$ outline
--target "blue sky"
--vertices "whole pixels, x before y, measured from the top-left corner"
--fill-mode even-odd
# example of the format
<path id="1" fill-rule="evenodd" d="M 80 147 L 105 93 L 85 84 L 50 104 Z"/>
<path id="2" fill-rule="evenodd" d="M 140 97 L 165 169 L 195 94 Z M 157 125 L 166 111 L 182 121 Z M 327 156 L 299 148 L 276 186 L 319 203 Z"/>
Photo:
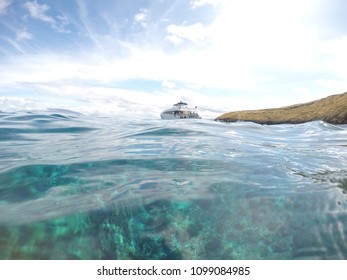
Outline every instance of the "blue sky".
<path id="1" fill-rule="evenodd" d="M 221 113 L 234 110 L 274 107 L 304 102 L 347 91 L 347 2 L 343 0 L 225 0 L 97 0 L 0 0 L 0 111 L 43 109 L 50 107 L 58 107 L 90 113 L 137 113 L 157 117 L 160 111 L 178 101 L 183 100 L 199 107 L 206 116 L 216 117 Z"/>

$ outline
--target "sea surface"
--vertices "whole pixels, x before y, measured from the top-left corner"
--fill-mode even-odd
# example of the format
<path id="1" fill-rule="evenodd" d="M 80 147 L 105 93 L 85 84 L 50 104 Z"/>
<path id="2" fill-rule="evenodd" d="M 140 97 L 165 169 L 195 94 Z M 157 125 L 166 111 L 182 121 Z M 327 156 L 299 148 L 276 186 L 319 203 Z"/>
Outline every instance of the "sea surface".
<path id="1" fill-rule="evenodd" d="M 347 125 L 336 126 L 319 121 L 296 125 L 284 125 L 264 126 L 249 122 L 223 123 L 207 120 L 123 119 L 116 116 L 88 116 L 67 111 L 53 110 L 45 112 L 0 113 L 0 259 L 242 259 L 347 259 Z"/>

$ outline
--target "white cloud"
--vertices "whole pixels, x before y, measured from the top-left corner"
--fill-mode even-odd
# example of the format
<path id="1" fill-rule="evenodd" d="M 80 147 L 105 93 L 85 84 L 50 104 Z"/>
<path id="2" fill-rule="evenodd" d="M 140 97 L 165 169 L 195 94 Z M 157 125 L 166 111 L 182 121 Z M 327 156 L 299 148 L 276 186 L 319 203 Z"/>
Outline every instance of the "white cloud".
<path id="1" fill-rule="evenodd" d="M 147 26 L 148 14 L 148 10 L 146 9 L 140 9 L 140 10 L 134 17 L 134 19 L 136 23 L 142 25 L 140 26 L 145 27 Z"/>
<path id="2" fill-rule="evenodd" d="M 311 69 L 315 67 L 312 59 L 315 52 L 317 40 L 317 31 L 311 28 L 304 22 L 306 14 L 309 14 L 310 0 L 304 1 L 295 0 L 291 1 L 287 1 L 265 0 L 261 1 L 249 0 L 241 1 L 224 1 L 220 14 L 209 28 L 210 34 L 214 43 L 214 49 L 217 55 L 224 56 L 225 61 L 231 63 L 237 67 L 241 64 L 250 67 L 262 65 L 274 66 L 289 69 L 307 68 Z"/>
<path id="3" fill-rule="evenodd" d="M 192 9 L 196 9 L 197 8 L 205 5 L 208 4 L 215 6 L 219 5 L 221 2 L 221 0 L 192 0 L 190 3 L 190 7 L 191 5 Z"/>
<path id="4" fill-rule="evenodd" d="M 59 15 L 55 18 L 57 19 L 57 23 L 54 27 L 58 32 L 67 33 L 71 33 L 71 31 L 65 27 L 68 26 L 70 23 L 70 21 L 67 16 L 63 15 Z"/>
<path id="5" fill-rule="evenodd" d="M 36 0 L 33 2 L 26 2 L 24 5 L 24 6 L 28 11 L 31 17 L 48 23 L 52 25 L 53 27 L 56 23 L 56 22 L 54 18 L 46 14 L 46 13 L 49 9 L 49 6 L 45 4 L 39 5 Z"/>
<path id="6" fill-rule="evenodd" d="M 144 118 L 148 117 L 155 118 L 160 118 L 160 112 L 172 103 L 177 102 L 176 98 L 170 97 L 170 93 L 148 93 L 139 91 L 129 90 L 113 87 L 76 85 L 63 83 L 55 83 L 39 84 L 37 83 L 32 85 L 35 92 L 52 95 L 58 101 L 54 104 L 41 102 L 41 107 L 36 104 L 35 100 L 22 100 L 16 107 L 11 100 L 17 101 L 18 97 L 7 101 L 7 105 L 1 108 L 10 108 L 17 109 L 21 107 L 29 108 L 42 109 L 53 107 L 68 109 L 88 114 L 112 114 L 127 117 L 130 113 L 133 118 Z M 0 104 L 6 102 L 0 100 Z"/>
<path id="7" fill-rule="evenodd" d="M 8 7 L 12 4 L 12 0 L 0 0 L 0 15 L 5 14 Z"/>
<path id="8" fill-rule="evenodd" d="M 42 21 L 49 24 L 52 28 L 59 32 L 70 32 L 64 27 L 69 24 L 69 23 L 68 19 L 64 16 L 58 16 L 55 18 L 47 14 L 50 8 L 49 6 L 45 4 L 40 4 L 36 1 L 32 2 L 27 2 L 23 5 L 28 11 L 30 16 L 35 19 Z"/>
<path id="9" fill-rule="evenodd" d="M 89 19 L 88 14 L 88 7 L 86 2 L 82 0 L 75 0 L 77 1 L 79 18 L 81 22 L 82 26 L 81 33 L 85 33 L 88 37 L 95 45 L 99 50 L 103 50 L 103 45 L 99 41 L 97 32 L 94 31 L 93 28 L 92 20 Z"/>
<path id="10" fill-rule="evenodd" d="M 162 86 L 163 88 L 172 89 L 176 88 L 176 84 L 174 82 L 170 82 L 170 81 L 165 80 L 163 81 L 162 82 Z"/>
<path id="11" fill-rule="evenodd" d="M 19 52 L 23 54 L 27 53 L 25 51 L 18 42 L 18 40 L 14 40 L 10 38 L 6 38 L 8 37 L 4 38 L 5 41 L 11 45 L 13 45 L 11 46 Z"/>
<path id="12" fill-rule="evenodd" d="M 347 79 L 344 80 L 340 79 L 327 79 L 321 78 L 323 79 L 316 80 L 315 83 L 321 87 L 327 89 L 327 92 L 332 93 L 337 93 L 335 94 L 343 93 L 347 91 Z"/>
<path id="13" fill-rule="evenodd" d="M 20 29 L 16 31 L 16 40 L 19 41 L 25 40 L 29 40 L 33 38 L 32 34 L 25 29 Z"/>
<path id="14" fill-rule="evenodd" d="M 169 25 L 167 28 L 168 36 L 167 34 L 167 39 L 168 39 L 175 44 L 179 44 L 185 40 L 188 40 L 194 43 L 196 43 L 203 40 L 207 35 L 207 30 L 201 22 L 186 26 L 184 25 Z"/>
<path id="15" fill-rule="evenodd" d="M 330 73 L 334 73 L 337 78 L 342 79 L 347 81 L 347 55 L 346 51 L 347 47 L 347 35 L 341 36 L 333 39 L 327 40 L 320 42 L 319 46 L 320 52 L 324 55 L 325 69 L 329 71 Z"/>
<path id="16" fill-rule="evenodd" d="M 11 97 L 4 97 L 0 96 L 0 105 L 1 109 L 0 111 L 7 112 L 12 112 L 26 110 L 24 111 L 39 110 L 45 110 L 50 107 L 54 107 L 54 105 L 49 103 L 47 103 L 43 104 L 42 100 L 36 100 L 31 98 Z"/>
<path id="17" fill-rule="evenodd" d="M 167 35 L 166 38 L 175 45 L 177 45 L 181 44 L 184 40 L 180 37 L 176 35 Z"/>

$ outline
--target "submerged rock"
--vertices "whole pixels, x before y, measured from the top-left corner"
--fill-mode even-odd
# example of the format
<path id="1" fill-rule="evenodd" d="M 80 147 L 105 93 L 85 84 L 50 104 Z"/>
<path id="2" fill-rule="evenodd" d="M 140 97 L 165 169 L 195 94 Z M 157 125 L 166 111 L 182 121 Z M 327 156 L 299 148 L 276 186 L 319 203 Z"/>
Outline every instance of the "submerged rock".
<path id="1" fill-rule="evenodd" d="M 261 124 L 283 124 L 287 123 L 296 124 L 313 121 L 321 120 L 333 124 L 347 124 L 347 91 L 346 93 L 329 96 L 325 98 L 311 102 L 284 107 L 271 109 L 237 111 L 224 114 L 216 118 L 216 121 L 228 122 L 245 121 L 249 121 Z"/>

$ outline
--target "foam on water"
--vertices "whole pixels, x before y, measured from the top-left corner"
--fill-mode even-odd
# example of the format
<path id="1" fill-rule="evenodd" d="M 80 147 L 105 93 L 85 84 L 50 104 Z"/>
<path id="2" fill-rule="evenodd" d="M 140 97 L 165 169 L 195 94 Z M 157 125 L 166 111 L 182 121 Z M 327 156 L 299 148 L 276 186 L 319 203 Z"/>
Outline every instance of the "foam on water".
<path id="1" fill-rule="evenodd" d="M 0 259 L 347 259 L 347 126 L 336 126 L 320 122 L 292 125 L 265 126 L 244 122 L 228 124 L 205 120 L 128 120 L 115 117 L 89 117 L 71 112 L 38 112 L 0 113 Z"/>

